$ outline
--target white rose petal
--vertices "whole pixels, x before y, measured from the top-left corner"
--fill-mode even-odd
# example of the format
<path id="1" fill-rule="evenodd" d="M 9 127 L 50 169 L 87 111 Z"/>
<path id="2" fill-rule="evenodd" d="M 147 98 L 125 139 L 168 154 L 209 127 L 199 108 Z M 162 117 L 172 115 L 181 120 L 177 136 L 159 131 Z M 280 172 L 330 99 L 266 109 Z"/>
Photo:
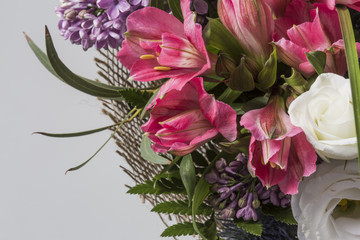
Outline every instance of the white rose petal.
<path id="1" fill-rule="evenodd" d="M 350 81 L 336 74 L 330 73 L 326 73 L 319 76 L 309 90 L 298 97 L 290 104 L 288 111 L 292 124 L 302 128 L 308 140 L 314 147 L 319 155 L 325 159 L 334 159 L 349 160 L 357 158 L 357 145 L 355 125 L 351 92 Z"/>
<path id="2" fill-rule="evenodd" d="M 346 166 L 344 161 L 334 161 L 331 163 L 323 163 L 318 166 L 318 170 L 312 175 L 301 182 L 299 186 L 299 193 L 292 197 L 292 210 L 295 218 L 298 222 L 298 236 L 300 240 L 347 240 L 360 239 L 360 204 L 347 211 L 342 211 L 338 205 L 342 199 L 353 200 L 360 200 L 360 177 L 358 171 L 358 165 L 357 161 L 348 162 Z"/>

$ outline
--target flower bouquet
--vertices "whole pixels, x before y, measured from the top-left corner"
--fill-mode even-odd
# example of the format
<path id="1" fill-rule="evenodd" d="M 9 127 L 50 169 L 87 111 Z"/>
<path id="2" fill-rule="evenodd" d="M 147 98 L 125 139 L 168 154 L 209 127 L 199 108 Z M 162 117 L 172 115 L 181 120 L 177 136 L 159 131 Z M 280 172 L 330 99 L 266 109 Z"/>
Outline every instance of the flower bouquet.
<path id="1" fill-rule="evenodd" d="M 109 139 L 114 138 L 120 149 L 119 154 L 124 157 L 130 167 L 123 170 L 137 183 L 127 193 L 138 194 L 154 205 L 153 211 L 163 217 L 167 215 L 174 216 L 178 223 L 167 227 L 161 236 L 179 237 L 185 235 L 196 235 L 203 239 L 360 239 L 360 175 L 358 161 L 358 137 L 360 132 L 360 77 L 358 59 L 360 44 L 356 43 L 360 2 L 356 0 L 192 0 L 62 0 L 56 11 L 60 19 L 58 27 L 62 36 L 86 50 L 91 47 L 98 49 L 101 57 L 95 59 L 102 81 L 85 78 L 73 73 L 59 58 L 46 27 L 46 54 L 27 36 L 28 43 L 43 65 L 60 80 L 81 91 L 96 97 L 103 102 L 105 114 L 112 118 L 114 125 L 83 132 L 63 134 L 40 133 L 52 137 L 69 137 L 86 135 L 108 129 L 114 131 Z M 89 162 L 91 158 L 81 164 L 67 171 L 78 170 Z M 353 26 L 348 7 L 352 9 Z"/>

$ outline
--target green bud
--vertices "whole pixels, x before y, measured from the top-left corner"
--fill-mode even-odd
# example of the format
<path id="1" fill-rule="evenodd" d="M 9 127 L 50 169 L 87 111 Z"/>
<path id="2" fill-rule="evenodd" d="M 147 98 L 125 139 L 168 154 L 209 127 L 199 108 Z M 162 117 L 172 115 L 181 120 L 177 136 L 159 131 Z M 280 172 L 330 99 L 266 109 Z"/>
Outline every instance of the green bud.
<path id="1" fill-rule="evenodd" d="M 225 53 L 220 53 L 216 63 L 215 70 L 215 71 L 217 75 L 225 78 L 229 78 L 232 72 L 235 70 L 236 66 L 236 61 L 229 55 Z"/>
<path id="2" fill-rule="evenodd" d="M 231 89 L 243 92 L 246 92 L 251 91 L 255 89 L 255 84 L 254 79 L 252 74 L 249 70 L 246 64 L 245 58 L 243 57 L 242 56 L 239 66 L 236 67 L 232 73 L 230 77 L 226 82 L 226 83 Z"/>

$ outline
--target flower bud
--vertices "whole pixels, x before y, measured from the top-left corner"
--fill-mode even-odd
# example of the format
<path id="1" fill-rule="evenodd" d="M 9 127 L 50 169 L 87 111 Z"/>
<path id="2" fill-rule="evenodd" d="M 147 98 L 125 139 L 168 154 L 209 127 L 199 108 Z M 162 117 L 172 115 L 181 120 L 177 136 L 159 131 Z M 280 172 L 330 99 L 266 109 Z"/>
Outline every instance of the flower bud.
<path id="1" fill-rule="evenodd" d="M 235 69 L 237 65 L 235 60 L 229 55 L 225 53 L 220 53 L 216 63 L 215 70 L 215 71 L 217 75 L 225 78 L 229 78 L 231 74 Z"/>
<path id="2" fill-rule="evenodd" d="M 75 10 L 71 8 L 66 10 L 65 10 L 64 14 L 64 18 L 67 20 L 75 20 L 75 19 L 77 15 L 77 14 L 76 10 Z"/>

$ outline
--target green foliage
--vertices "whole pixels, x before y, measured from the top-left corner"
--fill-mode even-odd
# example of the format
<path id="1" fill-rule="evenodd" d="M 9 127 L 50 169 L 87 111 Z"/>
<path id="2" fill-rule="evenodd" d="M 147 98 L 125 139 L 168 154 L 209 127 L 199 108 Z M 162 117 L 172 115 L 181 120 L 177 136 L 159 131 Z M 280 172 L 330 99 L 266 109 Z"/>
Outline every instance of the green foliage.
<path id="1" fill-rule="evenodd" d="M 241 115 L 251 110 L 258 109 L 265 107 L 268 101 L 268 97 L 267 97 L 261 96 L 263 97 L 256 97 L 246 102 L 240 103 L 234 103 L 230 104 L 232 108 L 236 111 L 238 115 Z"/>
<path id="2" fill-rule="evenodd" d="M 264 214 L 269 216 L 273 216 L 276 221 L 279 221 L 285 223 L 289 225 L 297 225 L 297 223 L 293 216 L 291 209 L 291 207 L 285 208 L 278 207 L 274 206 L 268 206 L 264 205 L 261 209 Z"/>
<path id="3" fill-rule="evenodd" d="M 144 108 L 147 104 L 147 103 L 152 96 L 152 94 L 148 92 L 139 90 L 140 89 L 124 89 L 119 91 L 119 94 L 123 97 L 126 102 L 138 108 Z"/>
<path id="4" fill-rule="evenodd" d="M 127 193 L 132 194 L 138 194 L 142 195 L 147 194 L 153 194 L 157 195 L 164 194 L 176 193 L 174 194 L 180 193 L 184 193 L 184 188 L 183 188 L 176 183 L 173 183 L 169 181 L 163 179 L 162 181 L 158 181 L 154 182 L 155 181 L 149 181 L 149 180 L 144 183 L 139 184 L 131 188 L 127 191 Z"/>
<path id="5" fill-rule="evenodd" d="M 151 142 L 149 138 L 145 135 L 142 138 L 141 146 L 140 147 L 141 157 L 150 162 L 157 164 L 169 164 L 170 162 L 170 160 L 166 158 L 161 156 L 154 152 L 154 151 L 151 147 Z"/>
<path id="6" fill-rule="evenodd" d="M 283 75 L 281 76 L 285 81 L 288 85 L 295 89 L 298 93 L 303 93 L 306 89 L 306 84 L 308 83 L 303 77 L 300 73 L 293 68 L 292 69 L 292 73 L 290 77 L 286 77 Z"/>
<path id="7" fill-rule="evenodd" d="M 274 46 L 274 49 L 269 58 L 266 62 L 263 69 L 262 69 L 258 75 L 256 82 L 256 87 L 261 90 L 265 91 L 271 87 L 272 86 L 273 86 L 276 81 L 277 77 L 277 58 L 276 49 Z"/>
<path id="8" fill-rule="evenodd" d="M 220 238 L 217 235 L 216 223 L 213 217 L 206 221 L 205 223 L 202 232 L 204 232 L 204 236 L 209 240 L 217 240 Z"/>
<path id="9" fill-rule="evenodd" d="M 238 219 L 233 222 L 238 226 L 236 227 L 238 227 L 247 232 L 251 234 L 259 237 L 262 235 L 263 227 L 261 223 L 252 221 L 248 221 L 238 220 Z"/>
<path id="10" fill-rule="evenodd" d="M 235 38 L 225 27 L 218 19 L 210 19 L 203 31 L 203 37 L 207 47 L 207 49 L 211 49 L 216 55 L 221 49 L 221 51 L 230 55 L 235 61 L 239 62 L 241 58 L 242 53 L 244 52 L 241 45 L 239 43 Z"/>
<path id="11" fill-rule="evenodd" d="M 151 7 L 155 7 L 162 10 L 165 10 L 165 7 L 164 0 L 150 0 L 150 5 Z"/>
<path id="12" fill-rule="evenodd" d="M 184 156 L 181 162 L 180 167 L 180 175 L 185 188 L 186 189 L 189 200 L 189 203 L 191 203 L 192 198 L 194 191 L 196 183 L 196 175 L 193 161 L 192 160 L 191 154 L 186 154 L 188 155 Z"/>
<path id="13" fill-rule="evenodd" d="M 55 133 L 39 132 L 35 132 L 32 134 L 39 134 L 50 137 L 61 138 L 75 137 L 88 135 L 99 132 L 105 130 L 112 128 L 110 127 L 114 127 L 120 124 L 118 123 L 104 127 L 91 130 L 81 132 L 69 133 Z"/>
<path id="14" fill-rule="evenodd" d="M 193 209 L 189 208 L 189 204 L 188 201 L 168 201 L 170 202 L 166 202 L 160 203 L 154 207 L 151 211 L 154 212 L 160 213 L 175 214 L 192 215 L 192 210 Z M 198 207 L 197 215 L 199 215 L 210 216 L 213 212 L 213 208 L 210 207 L 203 203 Z"/>
<path id="15" fill-rule="evenodd" d="M 32 48 L 36 55 L 47 69 L 62 81 L 79 90 L 90 95 L 98 97 L 110 99 L 121 100 L 121 97 L 119 93 L 120 90 L 123 90 L 123 88 L 117 87 L 112 86 L 81 77 L 73 73 L 70 69 L 65 66 L 63 62 L 59 59 L 49 32 L 46 26 L 45 36 L 47 55 L 47 59 L 39 48 Z"/>
<path id="16" fill-rule="evenodd" d="M 325 53 L 321 51 L 315 51 L 311 52 L 306 52 L 306 55 L 307 59 L 312 65 L 317 73 L 318 74 L 324 73 L 323 72 L 325 67 L 326 61 L 326 53 Z"/>
<path id="17" fill-rule="evenodd" d="M 231 74 L 230 78 L 227 81 L 227 86 L 234 90 L 236 90 L 242 92 L 246 92 L 251 91 L 255 89 L 255 84 L 253 76 L 246 65 L 246 61 L 244 57 L 242 57 L 239 66 L 237 66 Z"/>
<path id="18" fill-rule="evenodd" d="M 184 21 L 182 14 L 180 3 L 180 0 L 167 0 L 170 8 L 172 12 L 173 15 L 182 22 Z"/>
<path id="19" fill-rule="evenodd" d="M 193 227 L 192 223 L 188 222 L 184 222 L 186 223 L 179 223 L 171 226 L 165 229 L 161 235 L 161 237 L 172 237 L 181 236 L 192 235 L 196 234 L 196 232 Z M 203 224 L 199 223 L 198 224 L 199 226 L 203 226 Z"/>

